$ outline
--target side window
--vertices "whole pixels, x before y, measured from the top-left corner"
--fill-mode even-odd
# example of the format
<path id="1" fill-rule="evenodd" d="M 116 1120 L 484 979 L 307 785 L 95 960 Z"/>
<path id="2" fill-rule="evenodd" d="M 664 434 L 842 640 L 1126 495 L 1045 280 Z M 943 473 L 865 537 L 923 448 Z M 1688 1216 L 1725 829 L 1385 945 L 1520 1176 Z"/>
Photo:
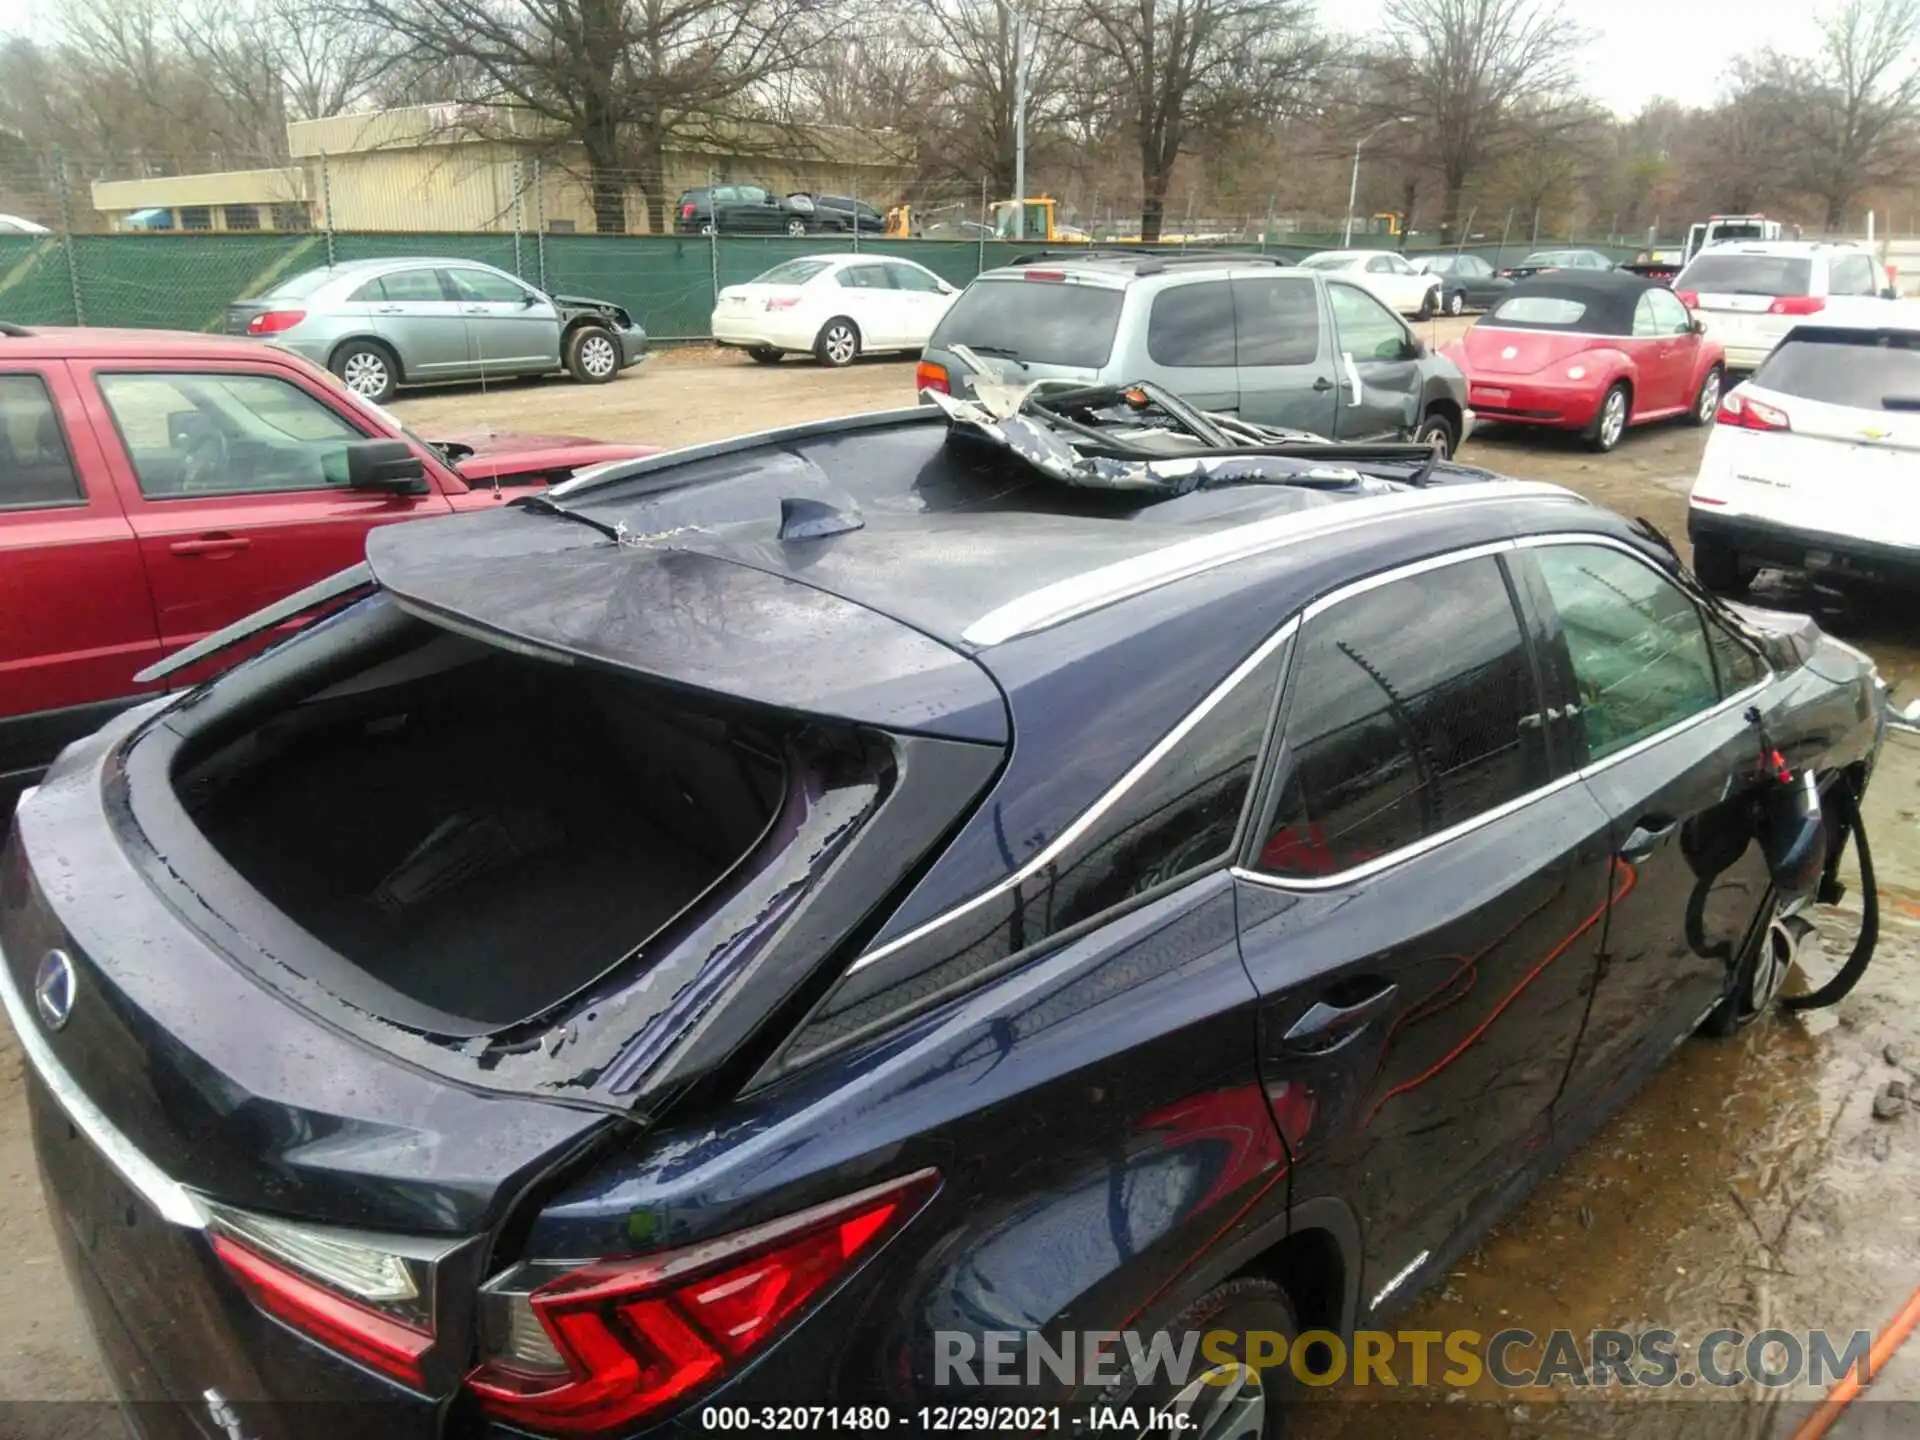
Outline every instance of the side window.
<path id="1" fill-rule="evenodd" d="M 1574 544 L 1542 545 L 1533 551 L 1558 614 L 1580 698 L 1590 760 L 1599 760 L 1713 706 L 1721 698 L 1702 618 L 1694 602 L 1650 564 L 1608 547 Z"/>
<path id="2" fill-rule="evenodd" d="M 438 273 L 429 269 L 415 269 L 390 273 L 378 281 L 385 299 L 390 302 L 445 302 L 448 298 L 441 284 Z"/>
<path id="3" fill-rule="evenodd" d="M 838 283 L 842 288 L 876 290 L 889 290 L 893 289 L 884 266 L 875 264 L 850 267 L 841 271 L 838 277 Z"/>
<path id="4" fill-rule="evenodd" d="M 1470 278 L 1484 278 L 1492 273 L 1491 266 L 1482 258 L 1470 255 L 1461 257 L 1457 268 L 1459 273 Z"/>
<path id="5" fill-rule="evenodd" d="M 1414 273 L 1413 268 L 1403 257 L 1396 255 L 1389 255 L 1385 257 L 1387 271 L 1392 274 L 1405 275 Z"/>
<path id="6" fill-rule="evenodd" d="M 1367 273 L 1383 274 L 1392 273 L 1393 267 L 1390 258 L 1384 255 L 1377 255 L 1370 258 L 1366 266 Z"/>
<path id="7" fill-rule="evenodd" d="M 1408 357 L 1407 332 L 1396 316 L 1372 296 L 1351 284 L 1330 283 L 1327 288 L 1339 338 L 1340 348 L 1356 360 L 1399 360 Z"/>
<path id="8" fill-rule="evenodd" d="M 1155 296 L 1149 314 L 1147 345 L 1149 357 L 1155 364 L 1175 368 L 1230 367 L 1237 364 L 1233 288 L 1228 281 L 1210 281 L 1167 288 Z"/>
<path id="9" fill-rule="evenodd" d="M 1692 331 L 1693 317 L 1684 304 L 1668 290 L 1658 289 L 1647 292 L 1646 298 L 1652 305 L 1656 324 L 1660 326 L 1661 333 L 1672 334 L 1686 334 Z"/>
<path id="10" fill-rule="evenodd" d="M 470 303 L 499 303 L 522 304 L 528 292 L 521 286 L 503 276 L 487 271 L 468 268 L 454 268 L 445 272 L 452 280 L 459 298 Z"/>
<path id="11" fill-rule="evenodd" d="M 1831 294 L 1855 296 L 1876 294 L 1871 265 L 1865 256 L 1852 254 L 1836 257 L 1831 268 L 1829 283 Z"/>
<path id="12" fill-rule="evenodd" d="M 276 377 L 257 374 L 120 373 L 98 376 L 98 386 L 123 440 L 143 496 L 159 500 L 346 487 L 346 445 L 365 435 L 302 388 Z"/>
<path id="13" fill-rule="evenodd" d="M 901 291 L 917 293 L 939 293 L 939 282 L 930 274 L 913 266 L 904 264 L 890 264 L 885 267 L 890 276 L 893 288 Z"/>
<path id="14" fill-rule="evenodd" d="M 1344 600 L 1310 620 L 1302 636 L 1286 717 L 1286 775 L 1259 857 L 1260 868 L 1278 876 L 1304 878 L 1337 874 L 1407 847 L 1529 792 L 1550 779 L 1532 663 L 1504 574 L 1496 558 L 1482 557 L 1400 579 Z"/>
<path id="15" fill-rule="evenodd" d="M 86 497 L 73 468 L 53 400 L 43 379 L 38 375 L 0 374 L 0 512 L 49 508 L 85 504 Z"/>
<path id="16" fill-rule="evenodd" d="M 1709 614 L 1704 620 L 1722 699 L 1730 697 L 1759 682 L 1767 674 L 1765 664 L 1753 650 Z"/>
<path id="17" fill-rule="evenodd" d="M 388 299 L 382 279 L 376 277 L 354 290 L 347 298 L 347 303 L 379 303 Z"/>
<path id="18" fill-rule="evenodd" d="M 1639 298 L 1635 307 L 1632 330 L 1633 336 L 1642 338 L 1661 335 L 1665 332 L 1660 325 L 1653 304 L 1651 292 L 1644 292 Z"/>
<path id="19" fill-rule="evenodd" d="M 1321 326 L 1318 300 L 1312 280 L 1302 278 L 1233 280 L 1232 285 L 1237 331 L 1237 361 L 1240 366 L 1284 366 L 1312 364 L 1319 356 Z"/>

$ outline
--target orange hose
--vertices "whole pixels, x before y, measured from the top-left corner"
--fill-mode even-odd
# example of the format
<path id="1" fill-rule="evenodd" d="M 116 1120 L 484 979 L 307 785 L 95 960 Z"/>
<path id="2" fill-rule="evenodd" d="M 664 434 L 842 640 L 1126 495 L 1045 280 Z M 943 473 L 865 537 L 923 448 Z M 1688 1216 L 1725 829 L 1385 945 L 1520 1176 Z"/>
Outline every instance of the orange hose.
<path id="1" fill-rule="evenodd" d="M 1843 1376 L 1817 1408 L 1794 1433 L 1792 1440 L 1820 1440 L 1839 1419 L 1848 1404 L 1858 1396 L 1863 1387 L 1856 1368 Z M 1920 1322 L 1920 1289 L 1916 1289 L 1904 1306 L 1885 1327 L 1871 1346 L 1868 1363 L 1868 1383 L 1879 1374 Z"/>

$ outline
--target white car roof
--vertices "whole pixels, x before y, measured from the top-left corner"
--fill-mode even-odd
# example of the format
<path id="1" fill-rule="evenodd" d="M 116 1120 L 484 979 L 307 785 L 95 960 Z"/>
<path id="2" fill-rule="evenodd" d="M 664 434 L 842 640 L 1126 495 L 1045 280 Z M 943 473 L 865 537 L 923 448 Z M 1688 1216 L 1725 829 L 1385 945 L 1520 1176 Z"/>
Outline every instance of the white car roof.
<path id="1" fill-rule="evenodd" d="M 1698 254 L 1705 254 L 1710 252 L 1766 255 L 1793 258 L 1812 258 L 1833 252 L 1868 253 L 1866 247 L 1847 241 L 1782 241 L 1726 240 L 1715 242 L 1703 248 Z"/>

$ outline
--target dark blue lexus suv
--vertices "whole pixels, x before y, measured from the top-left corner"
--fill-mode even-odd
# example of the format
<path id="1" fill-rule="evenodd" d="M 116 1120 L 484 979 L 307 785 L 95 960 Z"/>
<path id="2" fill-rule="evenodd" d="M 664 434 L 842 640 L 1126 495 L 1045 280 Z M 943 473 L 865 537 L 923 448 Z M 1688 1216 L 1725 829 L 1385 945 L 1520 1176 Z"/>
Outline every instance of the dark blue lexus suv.
<path id="1" fill-rule="evenodd" d="M 1869 778 L 1886 711 L 1872 666 L 1801 619 L 1730 606 L 1701 591 L 1655 534 L 1559 490 L 1447 465 L 1418 447 L 1355 448 L 1227 429 L 1138 387 L 1029 403 L 955 402 L 651 457 L 490 514 L 376 530 L 366 563 L 194 652 L 303 615 L 302 628 L 208 684 L 139 709 L 71 748 L 20 806 L 0 870 L 0 994 L 26 1054 L 38 1160 L 66 1262 L 136 1428 L 155 1438 L 767 1433 L 810 1404 L 814 1430 L 936 1432 L 975 1402 L 1030 1430 L 1099 1398 L 1177 1410 L 1192 1436 L 1277 1434 L 1275 1386 L 1240 1364 L 1246 1336 L 1365 1326 L 1422 1289 L 1694 1029 L 1731 1030 L 1768 1009 L 1805 925 L 1798 911 Z M 1187 1367 L 1130 1367 L 1117 1334 L 1233 1337 Z M 1780 815 L 1822 821 L 1813 857 L 1781 839 Z"/>

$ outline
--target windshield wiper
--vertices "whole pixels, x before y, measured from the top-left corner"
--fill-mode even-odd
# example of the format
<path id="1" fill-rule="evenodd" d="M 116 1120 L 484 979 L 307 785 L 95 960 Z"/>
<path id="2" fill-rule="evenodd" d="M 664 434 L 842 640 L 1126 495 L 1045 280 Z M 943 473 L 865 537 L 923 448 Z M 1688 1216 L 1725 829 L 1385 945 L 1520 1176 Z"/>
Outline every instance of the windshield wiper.
<path id="1" fill-rule="evenodd" d="M 1029 362 L 1021 358 L 1016 351 L 1008 347 L 978 344 L 968 344 L 965 349 L 975 354 L 1011 360 L 1023 370 L 1029 369 Z"/>
<path id="2" fill-rule="evenodd" d="M 517 498 L 509 504 L 538 514 L 550 515 L 587 526 L 617 543 L 622 543 L 624 535 L 623 529 L 564 506 L 543 494 L 535 494 Z"/>

